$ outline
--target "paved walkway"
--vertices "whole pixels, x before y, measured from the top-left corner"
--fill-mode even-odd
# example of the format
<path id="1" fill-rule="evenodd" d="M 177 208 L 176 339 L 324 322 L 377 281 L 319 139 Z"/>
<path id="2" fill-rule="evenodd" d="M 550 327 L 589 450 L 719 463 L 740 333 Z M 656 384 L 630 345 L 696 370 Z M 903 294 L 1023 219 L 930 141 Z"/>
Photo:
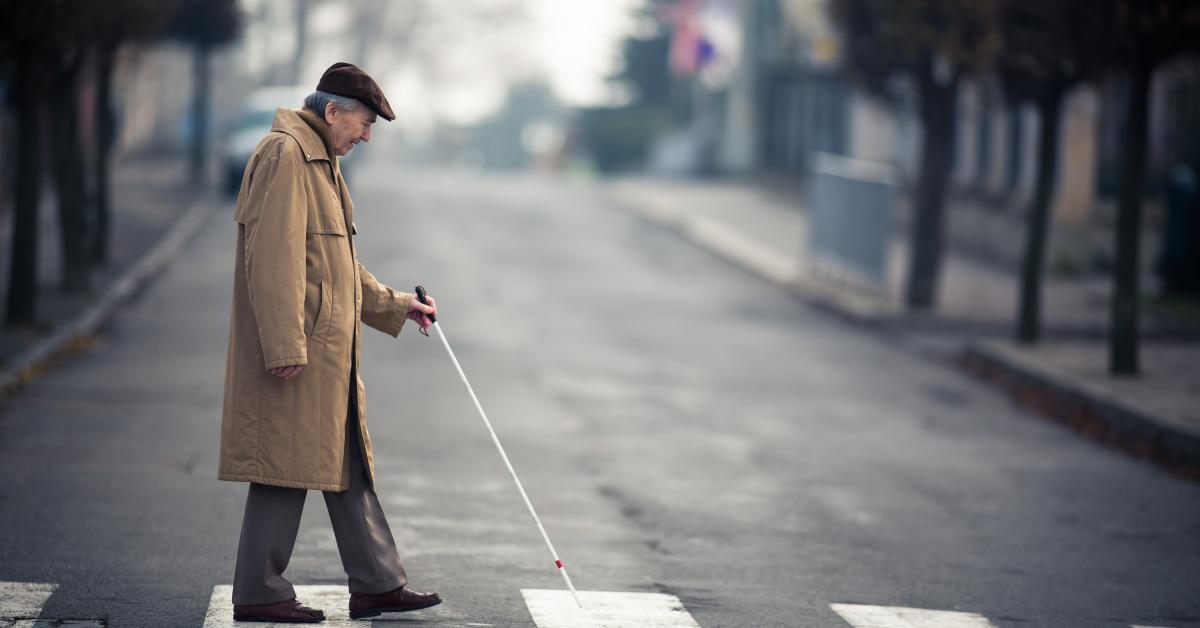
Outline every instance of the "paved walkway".
<path id="1" fill-rule="evenodd" d="M 746 259 L 754 269 L 780 282 L 829 283 L 809 262 L 807 221 L 802 201 L 746 183 L 704 182 L 641 178 L 619 180 L 608 186 L 613 199 L 660 222 L 698 234 L 697 239 L 723 240 L 730 253 Z M 1009 333 L 1017 306 L 1018 277 L 994 266 L 952 254 L 947 256 L 938 301 L 932 316 L 942 323 L 966 323 L 1001 335 Z M 1048 330 L 1074 334 L 1101 335 L 1106 325 L 1109 282 L 1106 276 L 1081 279 L 1047 279 L 1044 314 Z M 874 316 L 916 324 L 929 317 L 905 313 L 901 305 L 909 252 L 905 238 L 897 234 L 888 250 L 888 282 L 879 296 L 861 292 L 862 299 L 873 301 L 870 311 Z M 1166 332 L 1171 327 L 1158 319 L 1146 319 L 1150 333 Z M 734 254 L 732 249 L 740 244 L 744 250 Z"/>
<path id="2" fill-rule="evenodd" d="M 50 336 L 57 329 L 75 318 L 101 295 L 126 270 L 141 259 L 155 244 L 198 195 L 186 185 L 185 163 L 180 156 L 145 154 L 117 162 L 113 174 L 113 209 L 109 265 L 94 269 L 91 292 L 84 294 L 70 294 L 60 290 L 61 258 L 57 211 L 49 181 L 40 211 L 39 238 L 39 290 L 37 308 L 37 329 L 0 329 L 0 369 L 12 359 Z M 0 249 L 6 252 L 0 256 L 0 305 L 6 293 L 10 260 L 8 244 L 12 236 L 12 213 L 9 205 L 0 212 Z"/>
<path id="3" fill-rule="evenodd" d="M 670 228 L 756 274 L 795 290 L 816 304 L 899 333 L 899 338 L 954 358 L 968 346 L 986 338 L 997 351 L 986 352 L 992 357 L 1009 356 L 1015 363 L 1055 374 L 1058 381 L 1145 412 L 1169 428 L 1183 430 L 1200 443 L 1200 368 L 1200 330 L 1179 320 L 1165 320 L 1148 312 L 1143 318 L 1142 372 L 1138 378 L 1113 378 L 1107 374 L 1105 341 L 1108 313 L 1109 278 L 1102 276 L 1073 279 L 1048 278 L 1043 295 L 1044 342 L 1033 348 L 1012 344 L 1019 278 L 1013 272 L 947 252 L 936 309 L 927 314 L 908 313 L 902 306 L 903 282 L 906 272 L 908 247 L 902 233 L 893 235 L 889 248 L 886 286 L 872 289 L 836 278 L 809 261 L 807 217 L 801 200 L 745 182 L 699 182 L 675 179 L 625 178 L 608 183 L 609 197 L 618 204 Z"/>

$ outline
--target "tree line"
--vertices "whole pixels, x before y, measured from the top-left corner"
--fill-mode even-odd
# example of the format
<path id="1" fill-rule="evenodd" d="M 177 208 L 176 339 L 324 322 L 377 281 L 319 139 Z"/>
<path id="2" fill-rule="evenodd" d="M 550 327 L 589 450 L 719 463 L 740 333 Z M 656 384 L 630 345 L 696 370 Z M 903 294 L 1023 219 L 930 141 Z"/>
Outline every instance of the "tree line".
<path id="1" fill-rule="evenodd" d="M 235 0 L 13 0 L 1 0 L 0 9 L 0 83 L 4 88 L 4 109 L 14 122 L 15 136 L 8 147 L 13 189 L 6 191 L 14 216 L 10 253 L 9 282 L 3 317 L 5 326 L 32 326 L 36 323 L 38 288 L 38 210 L 42 195 L 43 168 L 48 164 L 56 203 L 62 258 L 60 283 L 65 292 L 89 291 L 92 270 L 108 263 L 111 217 L 111 157 L 118 131 L 113 102 L 113 83 L 117 51 L 124 45 L 170 40 L 184 43 L 193 49 L 192 135 L 189 156 L 192 184 L 201 185 L 207 148 L 208 63 L 212 49 L 235 39 L 243 21 Z M 96 121 L 95 138 L 83 138 L 79 121 L 86 115 Z M 88 73 L 97 87 L 87 98 L 80 87 Z M 43 138 L 50 140 L 44 153 Z"/>
<path id="2" fill-rule="evenodd" d="M 1034 191 L 1027 215 L 1026 247 L 1022 264 L 1016 335 L 1021 342 L 1034 343 L 1040 336 L 1042 274 L 1058 158 L 1059 118 L 1064 97 L 1074 86 L 1115 76 L 1125 80 L 1117 220 L 1114 230 L 1115 258 L 1109 329 L 1109 371 L 1120 376 L 1138 372 L 1139 269 L 1142 198 L 1145 182 L 1149 91 L 1155 70 L 1180 55 L 1200 50 L 1200 2 L 1185 0 L 829 0 L 829 15 L 843 35 L 843 66 L 852 80 L 874 94 L 895 100 L 896 79 L 903 79 L 915 92 L 923 143 L 914 193 L 910 263 L 904 299 L 911 308 L 931 307 L 943 253 L 943 233 L 946 186 L 952 166 L 958 87 L 965 77 L 997 76 L 1007 99 L 1035 106 L 1041 120 Z"/>

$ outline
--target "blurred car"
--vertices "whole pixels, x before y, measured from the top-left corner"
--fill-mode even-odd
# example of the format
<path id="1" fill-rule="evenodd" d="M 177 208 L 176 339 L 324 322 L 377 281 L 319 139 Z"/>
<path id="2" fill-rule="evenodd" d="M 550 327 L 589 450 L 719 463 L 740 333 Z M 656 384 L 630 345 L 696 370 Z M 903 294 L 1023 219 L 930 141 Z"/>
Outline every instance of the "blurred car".
<path id="1" fill-rule="evenodd" d="M 257 89 L 249 93 L 234 124 L 226 138 L 222 160 L 223 182 L 225 191 L 231 195 L 236 195 L 240 188 L 243 173 L 251 155 L 265 134 L 270 130 L 276 109 L 280 107 L 291 108 L 300 108 L 304 99 L 312 90 L 296 86 L 271 86 Z"/>

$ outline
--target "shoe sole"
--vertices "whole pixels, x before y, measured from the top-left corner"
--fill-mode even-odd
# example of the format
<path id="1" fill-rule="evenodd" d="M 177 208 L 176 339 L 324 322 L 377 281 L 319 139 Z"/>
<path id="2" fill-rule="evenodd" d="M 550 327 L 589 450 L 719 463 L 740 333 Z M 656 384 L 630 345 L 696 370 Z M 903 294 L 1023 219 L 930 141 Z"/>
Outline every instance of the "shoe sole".
<path id="1" fill-rule="evenodd" d="M 358 611 L 350 611 L 349 615 L 351 619 L 358 619 L 378 616 L 383 613 L 392 612 L 407 612 L 429 608 L 438 605 L 442 603 L 442 599 L 438 599 L 433 602 L 417 606 L 395 607 L 382 608 Z"/>
<path id="2" fill-rule="evenodd" d="M 319 623 L 325 621 L 325 617 L 310 619 L 286 619 L 272 618 L 264 616 L 250 615 L 240 615 L 234 614 L 234 621 L 243 622 L 272 623 L 289 623 L 293 624 L 310 623 Z"/>

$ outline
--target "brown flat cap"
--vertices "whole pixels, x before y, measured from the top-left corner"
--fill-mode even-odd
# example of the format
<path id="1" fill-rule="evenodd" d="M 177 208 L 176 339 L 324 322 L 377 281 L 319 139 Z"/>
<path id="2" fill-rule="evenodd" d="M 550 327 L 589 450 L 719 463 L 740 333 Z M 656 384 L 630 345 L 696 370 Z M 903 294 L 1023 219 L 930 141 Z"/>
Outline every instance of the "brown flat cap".
<path id="1" fill-rule="evenodd" d="M 332 94 L 356 99 L 371 109 L 380 116 L 389 121 L 395 120 L 395 116 L 386 98 L 377 83 L 368 75 L 355 65 L 344 62 L 338 62 L 329 67 L 322 76 L 316 88 L 317 90 Z"/>

